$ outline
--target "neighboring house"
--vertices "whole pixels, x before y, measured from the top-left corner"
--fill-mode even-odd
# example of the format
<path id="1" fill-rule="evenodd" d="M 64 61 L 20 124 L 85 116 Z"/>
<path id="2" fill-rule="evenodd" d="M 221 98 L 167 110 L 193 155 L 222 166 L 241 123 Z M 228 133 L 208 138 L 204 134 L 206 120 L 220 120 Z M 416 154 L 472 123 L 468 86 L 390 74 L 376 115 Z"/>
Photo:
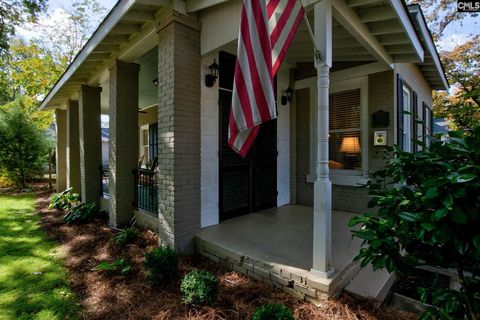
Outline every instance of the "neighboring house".
<path id="1" fill-rule="evenodd" d="M 418 6 L 405 6 L 401 0 L 304 0 L 308 18 L 314 30 L 316 42 L 326 63 L 314 63 L 313 46 L 305 25 L 301 24 L 276 79 L 279 118 L 263 125 L 254 147 L 244 160 L 240 158 L 227 146 L 227 133 L 241 5 L 241 0 L 120 0 L 42 103 L 42 110 L 55 109 L 58 128 L 58 190 L 71 186 L 81 193 L 83 201 L 99 201 L 101 155 L 100 113 L 109 114 L 109 196 L 99 202 L 108 209 L 111 226 L 127 225 L 135 214 L 138 223 L 158 231 L 161 244 L 186 252 L 194 250 L 208 258 L 299 296 L 315 299 L 334 294 L 344 287 L 355 293 L 382 299 L 393 281 L 388 274 L 364 270 L 352 281 L 359 268 L 352 260 L 359 247 L 346 226 L 350 217 L 365 211 L 368 198 L 364 185 L 372 172 L 383 166 L 382 153 L 385 146 L 397 144 L 410 152 L 416 149 L 411 139 L 425 139 L 432 127 L 432 89 L 445 90 L 448 86 L 434 43 Z M 219 65 L 219 77 L 213 81 L 205 81 L 215 60 Z M 425 125 L 416 122 L 405 111 L 414 113 Z"/>
<path id="2" fill-rule="evenodd" d="M 101 128 L 101 153 L 102 165 L 103 167 L 107 167 L 109 163 L 109 129 L 107 128 Z"/>

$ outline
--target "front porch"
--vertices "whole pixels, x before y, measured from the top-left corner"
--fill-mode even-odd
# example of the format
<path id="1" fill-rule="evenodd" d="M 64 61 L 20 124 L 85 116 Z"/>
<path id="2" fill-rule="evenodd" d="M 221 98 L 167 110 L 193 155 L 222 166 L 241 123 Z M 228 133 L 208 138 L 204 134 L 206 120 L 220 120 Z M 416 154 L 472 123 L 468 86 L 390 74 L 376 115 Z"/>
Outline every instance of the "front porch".
<path id="1" fill-rule="evenodd" d="M 352 261 L 360 246 L 360 241 L 352 237 L 347 225 L 348 221 L 355 214 L 336 211 L 332 212 L 332 266 L 335 272 L 328 278 L 317 276 L 310 271 L 313 265 L 313 207 L 300 205 L 287 205 L 278 208 L 274 208 L 238 217 L 204 229 L 197 234 L 194 240 L 196 252 L 218 263 L 221 263 L 234 270 L 245 274 L 303 298 L 317 300 L 338 294 L 358 272 L 360 266 Z"/>

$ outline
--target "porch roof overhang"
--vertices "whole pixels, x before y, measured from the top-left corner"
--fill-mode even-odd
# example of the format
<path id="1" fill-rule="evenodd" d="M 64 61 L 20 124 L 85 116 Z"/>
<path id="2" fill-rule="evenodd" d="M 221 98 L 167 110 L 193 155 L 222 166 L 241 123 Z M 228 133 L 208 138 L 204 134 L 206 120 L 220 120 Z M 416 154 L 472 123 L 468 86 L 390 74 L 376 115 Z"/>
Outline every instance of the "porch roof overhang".
<path id="1" fill-rule="evenodd" d="M 171 0 L 119 0 L 78 54 L 41 103 L 40 110 L 63 108 L 64 103 L 78 92 L 82 84 L 91 85 L 98 85 L 104 78 L 109 66 L 117 59 L 129 62 L 133 61 L 156 45 L 156 27 L 163 7 L 171 4 Z"/>
<path id="2" fill-rule="evenodd" d="M 407 9 L 402 0 L 336 0 L 331 2 L 334 9 L 333 13 L 335 18 L 356 38 L 361 40 L 362 44 L 374 55 L 377 60 L 382 61 L 391 66 L 394 63 L 421 63 L 424 59 L 424 50 L 421 42 L 415 30 Z"/>
<path id="3" fill-rule="evenodd" d="M 431 34 L 426 23 L 426 20 L 419 4 L 415 4 L 407 6 L 413 21 L 415 29 L 420 36 L 423 46 L 426 48 L 424 61 L 418 64 L 420 69 L 431 86 L 435 90 L 449 90 L 449 84 L 446 76 L 436 47 Z"/>

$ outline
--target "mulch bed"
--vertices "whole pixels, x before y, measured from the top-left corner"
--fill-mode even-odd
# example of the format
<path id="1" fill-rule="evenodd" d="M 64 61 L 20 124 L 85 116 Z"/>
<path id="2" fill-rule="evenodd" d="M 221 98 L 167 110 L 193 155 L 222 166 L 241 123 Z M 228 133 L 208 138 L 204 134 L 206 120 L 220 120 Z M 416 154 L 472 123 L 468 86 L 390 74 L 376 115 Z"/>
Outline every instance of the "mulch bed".
<path id="1" fill-rule="evenodd" d="M 180 268 L 181 275 L 195 269 L 205 268 L 220 278 L 220 293 L 216 303 L 209 307 L 190 307 L 182 304 L 179 289 L 180 279 L 176 279 L 170 286 L 159 288 L 151 287 L 142 268 L 144 252 L 158 246 L 157 236 L 152 231 L 142 230 L 140 238 L 134 243 L 123 247 L 116 246 L 113 241 L 115 232 L 107 226 L 107 218 L 98 218 L 90 223 L 79 225 L 71 225 L 63 223 L 63 212 L 48 209 L 49 193 L 41 193 L 37 200 L 37 209 L 41 217 L 41 224 L 51 238 L 59 242 L 66 255 L 65 264 L 69 271 L 71 286 L 78 296 L 86 319 L 196 319 L 200 320 L 221 319 L 250 319 L 252 312 L 259 306 L 266 303 L 282 303 L 292 308 L 296 319 L 353 319 L 414 319 L 413 316 L 384 308 L 379 308 L 368 302 L 358 301 L 344 294 L 339 300 L 330 299 L 318 307 L 308 302 L 298 300 L 287 294 L 269 287 L 235 272 L 232 272 L 194 255 L 181 257 Z M 123 257 L 132 267 L 132 272 L 126 276 L 118 276 L 90 270 L 102 261 L 113 261 Z"/>

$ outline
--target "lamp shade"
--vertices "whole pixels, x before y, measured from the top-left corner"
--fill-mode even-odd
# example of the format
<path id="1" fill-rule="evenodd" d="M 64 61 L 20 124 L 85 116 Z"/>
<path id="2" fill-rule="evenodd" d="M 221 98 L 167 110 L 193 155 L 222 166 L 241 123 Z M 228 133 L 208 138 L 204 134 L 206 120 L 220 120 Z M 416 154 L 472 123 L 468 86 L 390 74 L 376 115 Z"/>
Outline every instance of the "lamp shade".
<path id="1" fill-rule="evenodd" d="M 341 144 L 340 148 L 340 152 L 343 152 L 353 154 L 357 154 L 361 152 L 360 144 L 359 142 L 359 138 L 357 137 L 344 137 Z"/>

